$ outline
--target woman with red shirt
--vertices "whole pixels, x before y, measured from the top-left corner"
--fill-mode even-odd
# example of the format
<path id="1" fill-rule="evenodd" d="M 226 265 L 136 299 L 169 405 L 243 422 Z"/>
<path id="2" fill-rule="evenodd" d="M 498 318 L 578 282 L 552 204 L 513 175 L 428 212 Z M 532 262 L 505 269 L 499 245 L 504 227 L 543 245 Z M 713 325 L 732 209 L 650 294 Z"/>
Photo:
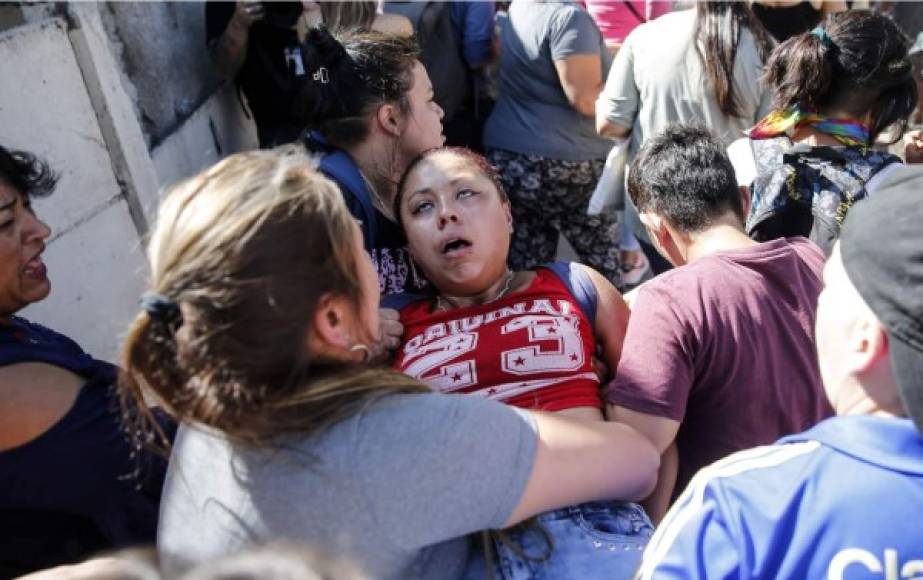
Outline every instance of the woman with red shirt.
<path id="1" fill-rule="evenodd" d="M 478 155 L 465 149 L 445 148 L 427 152 L 411 165 L 399 185 L 394 214 L 405 230 L 413 260 L 436 290 L 429 296 L 399 296 L 384 305 L 398 307 L 404 331 L 394 365 L 440 392 L 480 396 L 523 408 L 556 412 L 591 421 L 604 421 L 599 380 L 593 364 L 597 351 L 608 368 L 614 369 L 620 357 L 629 311 L 619 292 L 602 275 L 582 265 L 559 263 L 513 273 L 506 264 L 513 225 L 509 202 L 493 169 Z M 538 525 L 524 525 L 513 530 L 505 541 L 493 541 L 502 578 L 535 577 L 630 578 L 653 528 L 640 506 L 615 501 L 584 504 L 538 515 Z"/>

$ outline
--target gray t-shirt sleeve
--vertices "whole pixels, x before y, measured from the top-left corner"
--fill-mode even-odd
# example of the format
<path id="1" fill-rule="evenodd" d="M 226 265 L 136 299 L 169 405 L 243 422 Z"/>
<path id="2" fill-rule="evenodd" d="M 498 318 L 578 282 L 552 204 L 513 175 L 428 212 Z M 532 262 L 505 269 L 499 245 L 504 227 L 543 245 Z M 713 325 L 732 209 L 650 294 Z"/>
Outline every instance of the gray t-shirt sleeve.
<path id="1" fill-rule="evenodd" d="M 611 122 L 627 128 L 632 128 L 640 106 L 640 94 L 634 78 L 634 64 L 632 35 L 630 34 L 620 49 L 611 67 L 603 90 L 598 98 L 597 105 L 597 119 L 601 116 Z"/>
<path id="2" fill-rule="evenodd" d="M 575 6 L 567 10 L 560 11 L 552 21 L 548 36 L 551 58 L 554 62 L 575 54 L 591 54 L 600 55 L 601 45 L 601 35 L 590 15 L 584 11 Z"/>
<path id="3" fill-rule="evenodd" d="M 526 412 L 498 403 L 460 395 L 425 394 L 392 396 L 366 412 L 357 423 L 354 471 L 365 507 L 384 537 L 402 549 L 415 549 L 484 529 L 501 527 L 520 500 L 532 471 L 537 445 L 535 420 Z"/>

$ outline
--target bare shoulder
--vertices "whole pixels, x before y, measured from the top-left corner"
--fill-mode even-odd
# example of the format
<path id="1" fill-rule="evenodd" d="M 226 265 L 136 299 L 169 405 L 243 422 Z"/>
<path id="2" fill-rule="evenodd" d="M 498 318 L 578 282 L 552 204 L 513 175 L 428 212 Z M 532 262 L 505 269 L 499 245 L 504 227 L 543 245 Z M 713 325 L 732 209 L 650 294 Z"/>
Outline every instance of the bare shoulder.
<path id="1" fill-rule="evenodd" d="M 85 381 L 82 377 L 65 369 L 45 363 L 27 362 L 0 367 L 0 450 L 5 450 L 25 444 L 41 435 L 63 418 L 72 407 Z"/>
<path id="2" fill-rule="evenodd" d="M 584 264 L 575 262 L 575 265 L 581 270 L 588 275 L 591 280 L 598 291 L 603 289 L 614 288 L 613 284 L 606 278 L 596 270 L 593 268 Z"/>
<path id="3" fill-rule="evenodd" d="M 615 287 L 613 283 L 593 268 L 582 264 L 576 265 L 587 274 L 596 289 L 598 296 L 598 304 L 599 308 L 612 312 L 622 314 L 627 314 L 628 308 L 621 294 Z"/>
<path id="4" fill-rule="evenodd" d="M 391 34 L 402 37 L 409 37 L 414 34 L 414 30 L 411 21 L 403 15 L 386 13 L 377 15 L 372 25 L 374 31 L 386 34 Z"/>
<path id="5" fill-rule="evenodd" d="M 603 358 L 613 373 L 621 356 L 621 352 L 625 337 L 630 311 L 628 306 L 620 293 L 610 281 L 594 269 L 584 265 L 577 264 L 586 273 L 596 289 L 597 295 L 596 319 L 592 321 L 596 338 L 603 347 Z"/>

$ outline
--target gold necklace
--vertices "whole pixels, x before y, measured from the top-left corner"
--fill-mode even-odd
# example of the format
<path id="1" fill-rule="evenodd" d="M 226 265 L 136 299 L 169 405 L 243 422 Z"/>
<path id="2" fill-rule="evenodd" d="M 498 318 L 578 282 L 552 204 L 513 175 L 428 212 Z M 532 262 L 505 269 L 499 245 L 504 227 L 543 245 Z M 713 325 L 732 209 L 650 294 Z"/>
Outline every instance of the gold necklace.
<path id="1" fill-rule="evenodd" d="M 389 220 L 396 223 L 396 220 L 392 210 L 386 207 L 385 204 L 379 195 L 376 189 L 360 168 L 359 172 L 369 191 L 373 206 Z"/>
<path id="2" fill-rule="evenodd" d="M 480 304 L 482 305 L 489 304 L 497 301 L 504 297 L 510 290 L 512 282 L 515 277 L 515 274 L 507 268 L 505 276 L 506 279 L 503 287 L 495 297 Z M 453 309 L 461 308 L 460 306 L 448 298 L 444 297 L 440 294 L 437 294 L 436 299 L 436 311 L 446 311 Z M 444 300 L 446 304 L 442 304 Z"/>

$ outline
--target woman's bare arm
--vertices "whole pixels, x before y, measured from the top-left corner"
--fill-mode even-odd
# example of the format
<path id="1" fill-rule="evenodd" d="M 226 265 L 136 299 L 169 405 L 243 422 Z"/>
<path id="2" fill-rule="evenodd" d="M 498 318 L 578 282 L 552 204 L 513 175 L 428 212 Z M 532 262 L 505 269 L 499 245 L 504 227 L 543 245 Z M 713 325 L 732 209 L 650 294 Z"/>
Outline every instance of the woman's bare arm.
<path id="1" fill-rule="evenodd" d="M 533 468 L 524 492 L 505 525 L 510 526 L 539 513 L 588 501 L 611 499 L 634 501 L 647 497 L 655 485 L 660 456 L 647 439 L 626 425 L 608 422 L 589 422 L 549 413 L 533 412 L 539 439 Z"/>

